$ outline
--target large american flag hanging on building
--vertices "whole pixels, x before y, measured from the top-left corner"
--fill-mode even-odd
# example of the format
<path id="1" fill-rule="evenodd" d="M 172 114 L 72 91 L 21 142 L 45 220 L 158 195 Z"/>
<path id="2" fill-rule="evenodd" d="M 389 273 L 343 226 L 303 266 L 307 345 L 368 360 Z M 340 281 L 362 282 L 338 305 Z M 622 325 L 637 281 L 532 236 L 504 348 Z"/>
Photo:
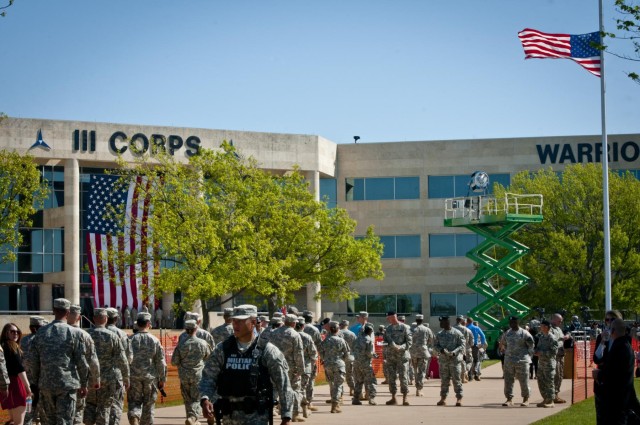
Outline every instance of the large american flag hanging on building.
<path id="1" fill-rule="evenodd" d="M 120 176 L 106 175 L 91 175 L 88 201 L 85 206 L 84 221 L 87 232 L 86 238 L 89 270 L 91 278 L 95 307 L 134 307 L 139 310 L 145 302 L 143 288 L 151 289 L 159 266 L 158 262 L 153 259 L 154 246 L 151 241 L 151 230 L 147 224 L 151 208 L 149 200 L 146 196 L 149 183 L 146 178 L 138 177 L 127 187 L 117 184 Z M 125 220 L 123 225 L 107 217 L 108 205 L 118 208 L 125 204 Z M 139 253 L 142 260 L 135 264 L 127 264 L 131 253 Z M 149 299 L 149 305 L 153 305 L 153 299 Z"/>

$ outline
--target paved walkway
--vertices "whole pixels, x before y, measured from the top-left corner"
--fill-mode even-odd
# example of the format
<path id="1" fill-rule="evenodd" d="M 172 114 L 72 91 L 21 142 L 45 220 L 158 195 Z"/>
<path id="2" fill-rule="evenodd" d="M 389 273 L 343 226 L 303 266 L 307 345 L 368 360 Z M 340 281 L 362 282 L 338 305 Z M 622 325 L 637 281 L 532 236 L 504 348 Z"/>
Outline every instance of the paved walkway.
<path id="1" fill-rule="evenodd" d="M 463 407 L 455 407 L 455 397 L 451 387 L 448 400 L 449 405 L 444 407 L 435 406 L 439 398 L 440 379 L 426 381 L 423 397 L 415 397 L 415 387 L 410 387 L 410 406 L 385 406 L 384 402 L 389 399 L 388 386 L 378 385 L 377 406 L 371 406 L 365 403 L 361 406 L 351 406 L 349 397 L 345 397 L 345 403 L 340 414 L 330 414 L 330 405 L 325 403 L 329 396 L 329 388 L 325 385 L 316 387 L 314 405 L 319 407 L 319 411 L 313 413 L 305 422 L 311 425 L 346 424 L 401 424 L 405 425 L 422 424 L 481 424 L 500 425 L 529 424 L 566 408 L 569 404 L 558 405 L 554 408 L 538 408 L 534 405 L 542 400 L 535 380 L 530 381 L 532 392 L 530 407 L 504 407 L 500 404 L 504 402 L 502 372 L 499 362 L 483 370 L 483 378 L 481 382 L 474 381 L 464 385 Z M 156 408 L 155 424 L 170 424 L 183 425 L 185 418 L 184 406 Z M 560 397 L 569 400 L 571 392 L 571 380 L 564 380 Z M 516 381 L 514 402 L 521 401 L 519 385 Z M 121 424 L 129 424 L 124 417 Z M 279 423 L 278 418 L 274 418 L 274 423 Z M 201 420 L 204 425 L 207 421 Z"/>

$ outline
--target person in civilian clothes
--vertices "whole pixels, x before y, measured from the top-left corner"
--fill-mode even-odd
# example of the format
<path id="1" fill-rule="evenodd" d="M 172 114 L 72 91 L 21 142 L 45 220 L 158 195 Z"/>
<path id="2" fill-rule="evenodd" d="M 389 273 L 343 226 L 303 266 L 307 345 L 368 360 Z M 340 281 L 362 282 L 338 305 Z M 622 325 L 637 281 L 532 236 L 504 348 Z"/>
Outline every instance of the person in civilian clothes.
<path id="1" fill-rule="evenodd" d="M 19 328 L 13 323 L 8 323 L 3 327 L 0 339 L 0 345 L 4 351 L 6 360 L 6 365 L 10 381 L 10 385 L 7 392 L 6 396 L 1 398 L 1 402 L 3 410 L 9 410 L 9 414 L 12 422 L 17 425 L 22 425 L 25 413 L 26 399 L 32 395 L 29 382 L 23 364 L 23 354 L 20 348 L 20 341 L 22 334 Z"/>

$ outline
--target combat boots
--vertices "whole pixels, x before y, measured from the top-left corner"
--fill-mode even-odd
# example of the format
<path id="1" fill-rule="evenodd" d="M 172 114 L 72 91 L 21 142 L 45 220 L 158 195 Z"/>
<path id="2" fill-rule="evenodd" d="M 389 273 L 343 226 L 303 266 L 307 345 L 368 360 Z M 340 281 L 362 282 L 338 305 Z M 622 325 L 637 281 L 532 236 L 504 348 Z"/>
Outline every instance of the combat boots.
<path id="1" fill-rule="evenodd" d="M 444 397 L 441 397 L 440 401 L 437 402 L 437 406 L 446 406 L 446 397 L 442 396 Z"/>
<path id="2" fill-rule="evenodd" d="M 457 407 L 461 407 L 462 405 L 462 397 L 459 398 L 458 397 L 455 405 Z"/>
<path id="3" fill-rule="evenodd" d="M 513 403 L 512 398 L 509 398 L 501 405 L 507 407 L 513 406 Z"/>
<path id="4" fill-rule="evenodd" d="M 554 403 L 553 399 L 544 399 L 544 400 L 536 405 L 537 407 L 550 408 L 555 406 Z"/>
<path id="5" fill-rule="evenodd" d="M 307 421 L 303 418 L 298 415 L 300 414 L 295 414 L 293 418 L 292 417 L 292 422 L 304 422 Z"/>
<path id="6" fill-rule="evenodd" d="M 313 412 L 318 411 L 318 408 L 314 406 L 310 403 L 308 403 L 307 407 L 309 411 Z"/>
<path id="7" fill-rule="evenodd" d="M 392 398 L 384 404 L 389 405 L 395 405 L 399 404 L 397 402 L 396 395 L 394 394 L 392 394 Z"/>
<path id="8" fill-rule="evenodd" d="M 529 404 L 528 397 L 524 397 L 522 402 L 521 405 L 522 407 L 526 407 L 530 405 Z"/>
<path id="9" fill-rule="evenodd" d="M 304 418 L 308 418 L 309 414 L 308 408 L 308 404 L 309 403 L 305 402 L 301 404 L 302 406 L 303 416 Z"/>
<path id="10" fill-rule="evenodd" d="M 416 389 L 416 397 L 421 397 L 423 395 L 421 391 L 421 389 Z"/>
<path id="11" fill-rule="evenodd" d="M 332 413 L 341 413 L 341 410 L 338 402 L 332 402 L 331 414 Z"/>
<path id="12" fill-rule="evenodd" d="M 208 418 L 207 420 L 207 424 L 210 425 L 216 425 L 216 421 L 215 418 Z"/>
<path id="13" fill-rule="evenodd" d="M 140 425 L 140 423 L 139 418 L 133 417 L 132 419 L 131 417 L 130 424 L 133 425 Z"/>
<path id="14" fill-rule="evenodd" d="M 408 395 L 409 394 L 405 393 L 403 395 L 403 400 L 402 405 L 404 406 L 408 406 L 410 405 L 408 400 L 407 399 Z"/>
<path id="15" fill-rule="evenodd" d="M 352 405 L 362 405 L 362 403 L 359 398 L 360 397 L 354 397 L 352 400 Z"/>
<path id="16" fill-rule="evenodd" d="M 377 405 L 377 403 L 373 397 L 369 397 L 369 402 L 368 400 L 369 405 Z"/>

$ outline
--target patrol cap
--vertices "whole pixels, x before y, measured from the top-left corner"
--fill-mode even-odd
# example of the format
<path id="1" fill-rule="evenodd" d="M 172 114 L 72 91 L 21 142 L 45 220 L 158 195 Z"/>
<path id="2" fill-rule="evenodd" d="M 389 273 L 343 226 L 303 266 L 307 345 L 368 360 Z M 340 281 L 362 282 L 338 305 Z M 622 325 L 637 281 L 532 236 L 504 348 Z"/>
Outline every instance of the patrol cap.
<path id="1" fill-rule="evenodd" d="M 284 314 L 282 312 L 278 311 L 276 311 L 275 313 L 274 311 L 273 317 L 284 317 Z"/>
<path id="2" fill-rule="evenodd" d="M 358 317 L 367 318 L 368 318 L 369 314 L 369 313 L 365 311 L 361 311 L 358 313 Z"/>
<path id="3" fill-rule="evenodd" d="M 388 311 L 386 314 L 386 316 L 391 316 L 396 315 L 396 312 L 394 311 Z"/>
<path id="4" fill-rule="evenodd" d="M 403 315 L 399 315 L 401 316 L 398 316 L 398 320 L 404 322 L 406 319 L 407 318 Z"/>
<path id="5" fill-rule="evenodd" d="M 252 317 L 257 317 L 257 307 L 254 305 L 247 304 L 234 307 L 232 318 L 235 319 L 246 319 Z"/>
<path id="6" fill-rule="evenodd" d="M 299 317 L 297 321 L 298 324 L 302 324 L 303 326 L 305 324 L 305 320 L 304 317 Z"/>
<path id="7" fill-rule="evenodd" d="M 284 322 L 287 323 L 293 323 L 297 322 L 298 318 L 297 315 L 293 314 L 286 314 L 284 317 Z"/>
<path id="8" fill-rule="evenodd" d="M 54 300 L 53 304 L 53 308 L 58 309 L 65 310 L 69 310 L 71 305 L 70 301 L 66 299 L 62 298 L 58 298 Z"/>
<path id="9" fill-rule="evenodd" d="M 195 312 L 186 312 L 185 316 L 184 317 L 185 320 L 194 320 L 197 322 L 200 318 L 200 317 L 199 313 Z"/>
<path id="10" fill-rule="evenodd" d="M 385 328 L 384 325 L 380 325 L 379 324 L 378 329 L 383 330 Z"/>
<path id="11" fill-rule="evenodd" d="M 519 321 L 519 317 L 514 315 L 510 316 L 509 317 L 509 321 Z"/>
<path id="12" fill-rule="evenodd" d="M 272 317 L 270 320 L 270 324 L 272 325 L 284 323 L 283 322 L 281 317 Z"/>
<path id="13" fill-rule="evenodd" d="M 308 310 L 304 310 L 302 313 L 303 318 L 304 317 L 308 317 L 313 318 L 314 314 L 313 312 Z"/>
<path id="14" fill-rule="evenodd" d="M 456 319 L 465 319 L 464 315 L 460 314 L 456 316 Z"/>
<path id="15" fill-rule="evenodd" d="M 268 322 L 269 320 L 269 318 L 268 317 L 264 315 L 261 315 L 257 318 L 262 322 Z"/>
<path id="16" fill-rule="evenodd" d="M 545 320 L 540 321 L 541 325 L 546 325 L 544 326 L 550 327 L 551 325 L 551 323 L 547 320 L 545 318 Z"/>
<path id="17" fill-rule="evenodd" d="M 119 314 L 117 309 L 111 307 L 106 309 L 108 317 L 112 319 L 115 318 L 117 318 Z"/>
<path id="18" fill-rule="evenodd" d="M 151 319 L 151 314 L 147 312 L 139 312 L 137 316 L 137 320 L 150 321 Z"/>
<path id="19" fill-rule="evenodd" d="M 223 317 L 230 317 L 233 313 L 233 308 L 224 308 L 223 313 Z"/>
<path id="20" fill-rule="evenodd" d="M 424 318 L 425 317 L 421 314 L 417 314 L 416 316 L 416 320 L 423 320 Z"/>
<path id="21" fill-rule="evenodd" d="M 94 316 L 98 316 L 107 317 L 107 312 L 105 308 L 94 308 L 93 312 Z"/>
<path id="22" fill-rule="evenodd" d="M 71 305 L 69 309 L 71 313 L 80 314 L 81 312 L 81 306 L 79 305 Z"/>
<path id="23" fill-rule="evenodd" d="M 345 319 L 344 319 L 339 322 L 340 327 L 341 326 L 347 326 L 349 325 L 349 321 Z"/>
<path id="24" fill-rule="evenodd" d="M 365 331 L 368 330 L 372 330 L 373 332 L 373 328 L 374 329 L 372 324 L 368 323 L 363 326 L 363 327 Z"/>
<path id="25" fill-rule="evenodd" d="M 184 323 L 184 328 L 188 330 L 192 330 L 196 328 L 197 324 L 198 323 L 194 320 L 186 320 Z"/>
<path id="26" fill-rule="evenodd" d="M 329 323 L 329 327 L 332 329 L 338 329 L 339 327 L 339 323 L 336 321 L 330 321 Z"/>
<path id="27" fill-rule="evenodd" d="M 439 321 L 449 320 L 449 316 L 447 315 L 442 315 L 444 316 L 439 316 Z"/>
<path id="28" fill-rule="evenodd" d="M 294 306 L 289 306 L 288 308 L 288 312 L 297 316 L 298 314 L 299 316 L 299 310 Z"/>
<path id="29" fill-rule="evenodd" d="M 46 320 L 42 317 L 38 316 L 30 316 L 30 321 L 29 325 L 32 326 L 43 326 L 45 321 Z"/>

